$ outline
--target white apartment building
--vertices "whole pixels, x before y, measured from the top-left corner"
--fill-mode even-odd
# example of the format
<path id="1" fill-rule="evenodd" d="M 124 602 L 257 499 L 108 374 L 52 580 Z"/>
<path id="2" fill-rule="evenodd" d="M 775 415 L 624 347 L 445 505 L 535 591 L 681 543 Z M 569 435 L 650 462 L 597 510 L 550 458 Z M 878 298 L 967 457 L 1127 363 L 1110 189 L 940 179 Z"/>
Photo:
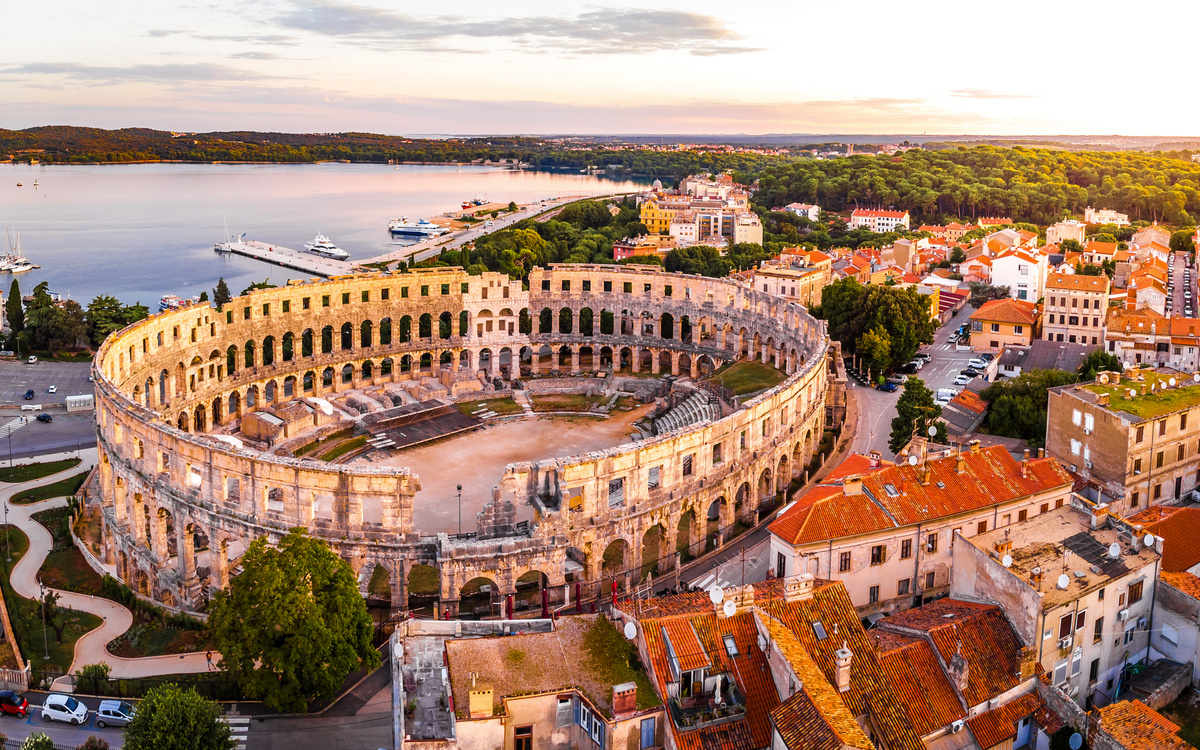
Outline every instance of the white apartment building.
<path id="1" fill-rule="evenodd" d="M 1096 210 L 1089 206 L 1085 208 L 1084 217 L 1084 223 L 1091 224 L 1113 224 L 1119 226 L 1126 226 L 1130 224 L 1128 215 L 1107 209 Z"/>
<path id="2" fill-rule="evenodd" d="M 910 229 L 910 217 L 908 212 L 860 209 L 856 209 L 851 216 L 849 224 L 850 229 L 865 228 L 873 232 L 880 233 L 895 231 L 900 228 L 906 230 Z"/>
<path id="3" fill-rule="evenodd" d="M 1085 709 L 1108 704 L 1124 663 L 1135 663 L 1149 654 L 1151 612 L 1161 559 L 1162 541 L 1151 534 L 1149 547 L 1139 530 L 1101 508 L 1075 496 L 1072 503 L 1009 529 L 999 529 L 970 538 L 960 533 L 955 536 L 950 596 L 1000 605 L 1013 623 L 1024 645 L 1032 647 L 1051 680 Z"/>
<path id="4" fill-rule="evenodd" d="M 798 216 L 814 221 L 818 220 L 820 212 L 819 206 L 815 204 L 795 203 L 791 203 L 784 207 L 786 211 L 791 212 Z"/>
<path id="5" fill-rule="evenodd" d="M 1048 260 L 1047 256 L 1035 250 L 1012 250 L 992 259 L 992 286 L 1009 286 L 1011 298 L 1025 301 L 1036 302 L 1041 299 L 1047 274 Z"/>
<path id="6" fill-rule="evenodd" d="M 1074 240 L 1082 246 L 1086 241 L 1086 224 L 1077 220 L 1072 219 L 1059 222 L 1048 227 L 1046 233 L 1046 244 L 1057 244 L 1065 240 Z"/>

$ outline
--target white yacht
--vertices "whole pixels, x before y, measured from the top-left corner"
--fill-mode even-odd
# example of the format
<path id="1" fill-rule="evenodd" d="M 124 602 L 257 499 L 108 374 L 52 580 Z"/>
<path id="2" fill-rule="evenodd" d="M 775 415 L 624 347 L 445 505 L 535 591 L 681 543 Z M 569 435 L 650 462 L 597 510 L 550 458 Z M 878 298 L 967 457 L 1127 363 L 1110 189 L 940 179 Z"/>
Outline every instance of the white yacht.
<path id="1" fill-rule="evenodd" d="M 349 258 L 349 254 L 345 251 L 339 248 L 323 235 L 318 233 L 313 241 L 305 244 L 304 247 L 308 252 L 322 256 L 340 260 L 344 260 Z"/>
<path id="2" fill-rule="evenodd" d="M 409 222 L 406 216 L 399 219 L 390 219 L 389 224 L 389 230 L 391 234 L 400 236 L 424 238 L 440 236 L 450 230 L 438 224 L 429 221 L 425 219 L 421 219 L 414 223 Z"/>

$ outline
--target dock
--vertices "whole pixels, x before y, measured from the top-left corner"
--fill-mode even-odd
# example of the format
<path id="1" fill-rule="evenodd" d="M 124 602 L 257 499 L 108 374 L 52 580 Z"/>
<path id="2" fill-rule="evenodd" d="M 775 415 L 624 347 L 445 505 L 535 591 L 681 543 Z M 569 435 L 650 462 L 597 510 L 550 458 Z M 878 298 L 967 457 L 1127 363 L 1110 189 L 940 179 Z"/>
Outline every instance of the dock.
<path id="1" fill-rule="evenodd" d="M 235 242 L 221 243 L 217 252 L 226 252 L 251 258 L 317 276 L 330 277 L 354 273 L 356 264 L 352 262 L 323 257 L 310 253 L 264 242 L 254 240 L 245 242 Z"/>

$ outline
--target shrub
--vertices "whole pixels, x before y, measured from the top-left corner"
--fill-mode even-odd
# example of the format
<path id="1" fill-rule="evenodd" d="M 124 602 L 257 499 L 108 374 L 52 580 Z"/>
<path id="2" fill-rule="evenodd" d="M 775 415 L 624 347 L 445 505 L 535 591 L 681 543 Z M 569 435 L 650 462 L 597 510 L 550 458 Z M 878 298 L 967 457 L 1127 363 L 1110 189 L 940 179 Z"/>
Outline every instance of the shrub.
<path id="1" fill-rule="evenodd" d="M 49 736 L 42 732 L 38 732 L 28 736 L 20 746 L 20 750 L 55 750 L 53 741 Z"/>
<path id="2" fill-rule="evenodd" d="M 93 736 L 89 736 L 89 738 L 82 744 L 78 746 L 76 750 L 110 750 L 110 745 L 106 740 Z"/>

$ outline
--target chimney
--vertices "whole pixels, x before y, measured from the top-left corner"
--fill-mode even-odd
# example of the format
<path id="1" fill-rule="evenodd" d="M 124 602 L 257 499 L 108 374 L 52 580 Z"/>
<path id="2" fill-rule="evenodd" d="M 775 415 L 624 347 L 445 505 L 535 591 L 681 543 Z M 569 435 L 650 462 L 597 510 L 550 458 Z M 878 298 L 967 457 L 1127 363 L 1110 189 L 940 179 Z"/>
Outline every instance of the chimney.
<path id="1" fill-rule="evenodd" d="M 881 452 L 878 450 L 871 450 L 869 454 L 870 458 L 870 468 L 878 468 L 881 464 Z"/>
<path id="2" fill-rule="evenodd" d="M 859 475 L 846 476 L 843 480 L 843 494 L 848 496 L 862 494 L 862 477 Z"/>
<path id="3" fill-rule="evenodd" d="M 784 590 L 784 600 L 787 602 L 804 601 L 812 598 L 814 585 L 814 576 L 808 572 L 797 576 L 790 577 L 785 579 Z"/>
<path id="4" fill-rule="evenodd" d="M 975 454 L 979 454 L 981 451 L 981 441 L 978 439 L 974 439 L 968 442 L 970 453 Z"/>
<path id="5" fill-rule="evenodd" d="M 469 700 L 469 710 L 470 718 L 490 718 L 493 714 L 493 691 L 492 686 L 488 683 L 480 683 L 470 689 L 468 694 Z"/>
<path id="6" fill-rule="evenodd" d="M 852 651 L 848 649 L 845 640 L 842 647 L 834 652 L 835 662 L 835 686 L 839 692 L 846 692 L 850 690 L 851 674 L 851 664 L 853 656 Z"/>
<path id="7" fill-rule="evenodd" d="M 951 660 L 947 668 L 948 674 L 952 682 L 960 693 L 965 694 L 968 685 L 969 677 L 969 664 L 959 651 Z"/>
<path id="8" fill-rule="evenodd" d="M 1041 447 L 1037 449 L 1039 459 L 1045 457 L 1045 449 Z"/>
<path id="9" fill-rule="evenodd" d="M 1023 460 L 1027 462 L 1030 458 L 1030 449 L 1026 448 L 1023 453 Z"/>
<path id="10" fill-rule="evenodd" d="M 636 700 L 637 690 L 637 686 L 635 682 L 627 682 L 613 686 L 613 711 L 616 716 L 627 714 L 635 713 L 637 709 Z"/>
<path id="11" fill-rule="evenodd" d="M 963 454 L 960 453 L 956 455 L 956 473 L 961 474 L 965 472 L 965 468 L 966 460 Z"/>

